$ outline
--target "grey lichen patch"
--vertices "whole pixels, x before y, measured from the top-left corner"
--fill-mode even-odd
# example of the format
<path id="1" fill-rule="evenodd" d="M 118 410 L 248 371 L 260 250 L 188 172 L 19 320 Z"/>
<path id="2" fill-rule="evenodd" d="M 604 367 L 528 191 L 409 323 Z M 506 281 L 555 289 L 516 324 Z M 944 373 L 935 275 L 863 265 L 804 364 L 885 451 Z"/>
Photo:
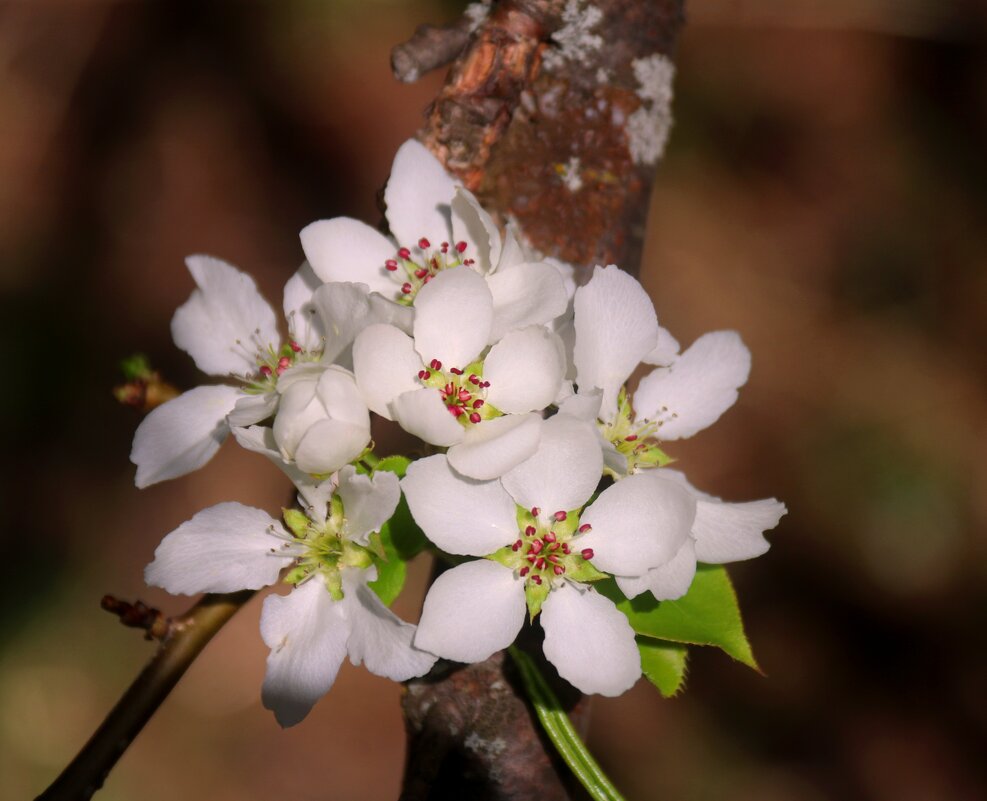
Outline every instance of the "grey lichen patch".
<path id="1" fill-rule="evenodd" d="M 669 137 L 673 121 L 671 107 L 673 96 L 674 64 L 666 57 L 658 53 L 632 61 L 632 67 L 639 86 L 637 92 L 643 104 L 628 117 L 626 128 L 629 148 L 633 161 L 638 164 L 654 165 L 663 154 Z"/>
<path id="2" fill-rule="evenodd" d="M 580 174 L 581 170 L 581 162 L 580 158 L 576 156 L 572 156 L 565 164 L 557 164 L 556 168 L 563 185 L 571 192 L 575 193 L 583 187 L 583 180 Z"/>
<path id="3" fill-rule="evenodd" d="M 487 759 L 491 760 L 498 756 L 506 750 L 507 744 L 502 738 L 498 737 L 488 740 L 475 731 L 472 731 L 465 739 L 463 743 L 465 749 L 481 755 Z"/>
<path id="4" fill-rule="evenodd" d="M 469 30 L 472 34 L 486 19 L 490 12 L 492 0 L 482 0 L 479 2 L 472 2 L 464 9 L 464 15 L 469 22 Z"/>
<path id="5" fill-rule="evenodd" d="M 562 15 L 562 26 L 551 37 L 556 47 L 547 49 L 543 55 L 543 64 L 552 69 L 561 67 L 567 62 L 573 62 L 586 66 L 596 51 L 600 50 L 603 44 L 603 38 L 599 35 L 590 32 L 603 20 L 603 12 L 597 7 L 583 0 L 567 0 Z"/>

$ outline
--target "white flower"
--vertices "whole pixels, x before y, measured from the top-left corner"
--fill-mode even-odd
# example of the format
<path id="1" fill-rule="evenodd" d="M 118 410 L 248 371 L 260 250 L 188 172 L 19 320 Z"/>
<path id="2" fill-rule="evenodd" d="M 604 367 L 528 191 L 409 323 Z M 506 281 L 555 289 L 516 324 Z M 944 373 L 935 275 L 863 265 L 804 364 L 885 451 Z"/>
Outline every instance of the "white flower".
<path id="1" fill-rule="evenodd" d="M 509 228 L 503 240 L 496 225 L 469 191 L 457 185 L 431 153 L 417 141 L 409 140 L 398 149 L 384 197 L 387 208 L 386 215 L 393 240 L 361 222 L 346 217 L 314 222 L 301 231 L 302 247 L 315 272 L 326 282 L 358 281 L 393 301 L 411 305 L 421 288 L 444 271 L 466 265 L 487 280 L 493 303 L 493 316 L 488 342 L 496 341 L 513 328 L 547 323 L 565 311 L 566 302 L 562 276 L 556 266 L 530 261 Z"/>
<path id="2" fill-rule="evenodd" d="M 541 411 L 554 402 L 561 390 L 566 359 L 560 338 L 539 324 L 507 332 L 485 354 L 495 313 L 489 284 L 472 269 L 444 271 L 420 291 L 416 300 L 413 338 L 389 325 L 371 325 L 358 335 L 353 346 L 354 373 L 369 408 L 431 444 L 450 447 L 448 457 L 454 468 L 467 476 L 484 479 L 498 477 L 534 453 L 542 424 Z"/>
<path id="3" fill-rule="evenodd" d="M 411 645 L 415 627 L 394 616 L 366 584 L 376 578 L 369 539 L 393 513 L 400 497 L 396 475 L 382 471 L 371 479 L 347 467 L 321 488 L 322 502 L 308 507 L 307 515 L 289 509 L 285 514 L 287 528 L 261 510 L 230 502 L 206 509 L 165 537 L 145 571 L 146 582 L 174 593 L 228 592 L 274 585 L 283 569 L 294 566 L 284 580 L 296 586 L 287 596 L 271 595 L 265 599 L 260 624 L 263 640 L 271 648 L 262 693 L 263 705 L 273 710 L 280 725 L 291 726 L 302 720 L 314 704 L 331 687 L 346 655 L 355 666 L 364 663 L 371 672 L 400 682 L 426 673 L 436 659 Z M 319 494 L 313 486 L 308 488 L 309 497 Z"/>
<path id="4" fill-rule="evenodd" d="M 613 266 L 595 269 L 593 278 L 574 295 L 575 344 L 572 352 L 579 392 L 562 404 L 562 410 L 585 419 L 599 419 L 608 468 L 618 477 L 639 469 L 664 464 L 668 461 L 656 442 L 689 437 L 715 422 L 737 400 L 737 389 L 746 382 L 750 369 L 750 354 L 735 331 L 706 333 L 681 355 L 677 341 L 658 324 L 653 305 L 641 285 L 632 277 Z M 640 362 L 659 365 L 641 381 L 631 400 L 622 387 Z"/>
<path id="5" fill-rule="evenodd" d="M 762 534 L 778 525 L 782 516 L 787 512 L 785 505 L 773 498 L 743 503 L 729 503 L 700 491 L 691 485 L 681 472 L 666 468 L 649 473 L 663 480 L 685 488 L 696 500 L 696 515 L 688 538 L 670 561 L 648 571 L 645 575 L 636 577 L 617 577 L 616 581 L 622 591 L 629 599 L 649 590 L 657 600 L 674 600 L 687 592 L 695 575 L 697 562 L 717 564 L 746 560 L 762 555 L 771 547 Z"/>
<path id="6" fill-rule="evenodd" d="M 186 263 L 197 285 L 188 301 L 176 311 L 171 325 L 175 343 L 191 355 L 202 372 L 215 376 L 232 377 L 240 386 L 214 385 L 196 387 L 151 412 L 137 429 L 130 458 L 137 466 L 136 485 L 143 487 L 192 472 L 210 460 L 233 427 L 253 425 L 274 415 L 279 405 L 280 393 L 293 379 L 303 376 L 316 380 L 328 362 L 349 360 L 348 352 L 357 331 L 371 322 L 387 321 L 410 329 L 410 317 L 395 317 L 379 297 L 369 296 L 366 286 L 351 284 L 322 285 L 311 269 L 304 265 L 287 283 L 284 290 L 284 311 L 290 334 L 288 342 L 282 344 L 273 310 L 260 295 L 252 278 L 223 261 L 205 256 L 190 256 Z"/>
<path id="7" fill-rule="evenodd" d="M 413 463 L 401 483 L 413 516 L 431 541 L 451 554 L 492 557 L 462 564 L 440 575 L 427 594 L 415 644 L 442 657 L 467 662 L 479 661 L 512 643 L 523 623 L 526 605 L 532 616 L 539 614 L 545 634 L 544 651 L 561 676 L 583 692 L 617 696 L 633 685 L 642 671 L 632 629 L 624 615 L 588 583 L 610 575 L 638 578 L 672 559 L 689 537 L 697 506 L 692 494 L 674 482 L 660 479 L 653 472 L 631 476 L 611 486 L 583 510 L 601 478 L 602 456 L 592 425 L 560 413 L 546 421 L 537 453 L 497 481 L 476 481 L 463 478 L 451 469 L 445 456 L 433 456 Z"/>

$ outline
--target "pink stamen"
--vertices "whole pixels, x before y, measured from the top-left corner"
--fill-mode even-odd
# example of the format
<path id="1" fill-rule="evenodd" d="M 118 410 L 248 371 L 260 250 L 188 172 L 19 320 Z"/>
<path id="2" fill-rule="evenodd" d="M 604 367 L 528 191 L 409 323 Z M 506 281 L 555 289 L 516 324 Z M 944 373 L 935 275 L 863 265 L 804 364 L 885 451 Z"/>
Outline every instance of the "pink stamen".
<path id="1" fill-rule="evenodd" d="M 530 568 L 527 566 L 525 566 L 520 569 L 519 573 L 520 577 L 524 577 L 525 576 L 530 572 Z"/>
<path id="2" fill-rule="evenodd" d="M 567 520 L 567 513 L 561 510 L 556 512 L 553 516 L 556 521 L 561 522 Z"/>
<path id="3" fill-rule="evenodd" d="M 450 368 L 450 372 L 454 374 L 455 375 L 461 375 L 463 374 L 463 370 L 458 368 L 452 367 L 454 368 Z"/>
<path id="4" fill-rule="evenodd" d="M 435 370 L 441 370 L 442 364 L 438 359 L 432 359 L 430 363 L 430 367 Z"/>
<path id="5" fill-rule="evenodd" d="M 512 550 L 516 552 L 521 548 L 523 543 L 521 539 L 518 539 L 512 546 Z"/>
<path id="6" fill-rule="evenodd" d="M 543 547 L 543 543 L 539 540 L 535 540 L 531 545 L 529 552 L 537 555 L 542 551 Z"/>
<path id="7" fill-rule="evenodd" d="M 281 366 L 280 365 L 276 368 L 275 372 L 277 376 L 281 376 L 287 369 L 287 367 Z"/>
<path id="8" fill-rule="evenodd" d="M 570 555 L 570 548 L 568 544 L 566 543 L 562 543 L 561 548 L 564 554 L 568 555 L 569 553 Z"/>
<path id="9" fill-rule="evenodd" d="M 547 557 L 548 561 L 554 564 L 558 563 L 559 559 L 558 555 L 553 554 L 549 554 Z"/>
<path id="10" fill-rule="evenodd" d="M 399 257 L 404 260 L 410 260 L 410 250 L 407 248 L 400 248 L 398 252 Z"/>
<path id="11" fill-rule="evenodd" d="M 540 513 L 540 509 L 537 507 L 532 507 L 530 511 L 533 517 L 538 517 Z"/>
<path id="12" fill-rule="evenodd" d="M 538 557 L 535 563 L 535 567 L 538 569 L 542 569 L 545 567 L 546 561 L 543 557 Z"/>
<path id="13" fill-rule="evenodd" d="M 473 412 L 469 417 L 470 422 L 476 424 L 480 422 L 482 418 L 480 414 Z"/>
<path id="14" fill-rule="evenodd" d="M 417 278 L 421 279 L 428 275 L 428 270 L 421 268 L 413 272 Z"/>
<path id="15" fill-rule="evenodd" d="M 431 376 L 430 371 L 424 369 L 419 371 L 418 375 L 419 379 L 424 380 L 428 380 Z"/>
<path id="16" fill-rule="evenodd" d="M 525 532 L 526 536 L 533 536 L 536 532 L 536 530 L 534 526 L 528 526 L 526 527 Z"/>
<path id="17" fill-rule="evenodd" d="M 297 353 L 301 351 L 303 347 L 293 340 L 289 342 L 289 346 L 293 352 Z"/>
<path id="18" fill-rule="evenodd" d="M 465 259 L 463 263 L 464 265 L 469 266 L 475 263 L 476 262 L 472 259 Z"/>
<path id="19" fill-rule="evenodd" d="M 385 269 L 392 272 L 396 271 L 398 268 L 397 260 L 390 259 L 385 261 Z"/>
<path id="20" fill-rule="evenodd" d="M 594 556 L 594 550 L 591 548 L 585 548 L 580 552 L 583 559 L 587 560 L 591 560 Z"/>
<path id="21" fill-rule="evenodd" d="M 266 365 L 261 366 L 259 371 L 261 375 L 265 377 L 269 377 L 272 375 L 272 371 L 270 367 Z"/>
<path id="22" fill-rule="evenodd" d="M 468 390 L 463 388 L 459 390 L 457 397 L 462 402 L 468 402 L 472 397 Z"/>
<path id="23" fill-rule="evenodd" d="M 284 356 L 279 359 L 278 364 L 278 368 L 282 369 L 282 370 L 286 369 L 291 365 L 291 361 L 289 357 Z"/>
<path id="24" fill-rule="evenodd" d="M 471 374 L 468 379 L 469 382 L 475 385 L 477 385 L 480 383 L 479 379 L 475 374 Z"/>
<path id="25" fill-rule="evenodd" d="M 533 553 L 529 553 L 525 558 L 530 563 L 534 563 L 538 557 L 534 554 Z"/>
<path id="26" fill-rule="evenodd" d="M 625 441 L 628 442 L 632 442 L 637 440 L 638 439 L 638 435 L 634 434 L 635 435 L 630 435 L 626 437 L 625 436 Z"/>
<path id="27" fill-rule="evenodd" d="M 463 413 L 462 408 L 457 406 L 449 406 L 448 409 L 451 414 L 455 417 L 460 417 Z"/>
<path id="28" fill-rule="evenodd" d="M 532 575 L 532 579 L 531 579 L 535 584 L 540 585 L 542 584 L 542 580 L 540 576 L 538 575 Z"/>
<path id="29" fill-rule="evenodd" d="M 430 243 L 428 239 L 423 237 L 418 241 L 418 245 L 422 250 L 426 249 L 430 247 Z"/>
<path id="30" fill-rule="evenodd" d="M 412 287 L 410 283 L 404 283 L 401 288 L 402 294 L 410 294 L 412 291 Z"/>
<path id="31" fill-rule="evenodd" d="M 445 254 L 446 253 L 448 252 L 449 247 L 449 243 L 447 242 L 442 242 L 441 245 L 441 252 Z"/>
<path id="32" fill-rule="evenodd" d="M 456 244 L 456 249 L 459 253 L 463 253 L 467 248 L 467 244 L 465 241 L 461 241 Z"/>
<path id="33" fill-rule="evenodd" d="M 560 545 L 558 542 L 554 542 L 556 543 L 552 543 L 549 547 L 549 550 L 554 552 L 558 550 Z"/>
<path id="34" fill-rule="evenodd" d="M 588 532 L 592 529 L 591 525 L 587 523 L 582 525 L 578 529 L 578 533 L 584 534 Z"/>
<path id="35" fill-rule="evenodd" d="M 545 534 L 544 538 L 543 538 L 545 542 L 549 543 L 553 543 L 557 541 L 556 535 L 553 531 L 549 531 L 549 532 Z"/>
<path id="36" fill-rule="evenodd" d="M 562 575 L 565 571 L 565 567 L 561 565 L 556 565 L 553 569 L 554 575 Z"/>

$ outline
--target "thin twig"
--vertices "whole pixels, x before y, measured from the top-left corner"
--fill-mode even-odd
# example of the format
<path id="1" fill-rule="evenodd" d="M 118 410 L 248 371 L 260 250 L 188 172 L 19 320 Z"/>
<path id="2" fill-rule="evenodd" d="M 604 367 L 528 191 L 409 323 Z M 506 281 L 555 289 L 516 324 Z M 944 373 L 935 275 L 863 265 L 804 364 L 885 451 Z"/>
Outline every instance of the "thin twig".
<path id="1" fill-rule="evenodd" d="M 86 801 L 101 787 L 109 772 L 208 642 L 233 615 L 242 606 L 256 593 L 251 590 L 228 594 L 206 594 L 184 615 L 169 621 L 168 630 L 154 656 L 76 757 L 52 784 L 36 801 Z"/>
<path id="2" fill-rule="evenodd" d="M 409 40 L 394 47 L 391 53 L 392 72 L 399 81 L 406 83 L 412 83 L 418 80 L 421 76 L 450 63 L 460 55 L 468 43 L 473 23 L 468 17 L 464 16 L 454 23 L 444 26 L 420 25 Z"/>

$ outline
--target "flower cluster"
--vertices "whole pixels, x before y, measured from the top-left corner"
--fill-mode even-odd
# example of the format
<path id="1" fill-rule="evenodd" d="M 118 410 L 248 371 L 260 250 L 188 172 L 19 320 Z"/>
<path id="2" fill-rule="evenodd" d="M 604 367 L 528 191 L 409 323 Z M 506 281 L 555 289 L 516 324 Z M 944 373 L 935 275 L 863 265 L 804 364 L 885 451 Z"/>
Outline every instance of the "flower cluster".
<path id="1" fill-rule="evenodd" d="M 437 659 L 480 661 L 513 642 L 527 618 L 541 622 L 545 656 L 565 679 L 584 692 L 617 695 L 641 677 L 641 658 L 628 617 L 594 585 L 609 580 L 629 599 L 649 592 L 659 602 L 686 594 L 701 563 L 717 564 L 756 557 L 769 548 L 762 534 L 776 525 L 786 508 L 774 499 L 735 504 L 702 493 L 669 465 L 664 443 L 689 436 L 715 422 L 734 402 L 750 368 L 749 353 L 735 332 L 708 333 L 684 351 L 658 322 L 653 305 L 639 283 L 615 266 L 601 267 L 577 290 L 568 266 L 531 256 L 510 226 L 503 230 L 418 142 L 409 141 L 399 149 L 384 197 L 391 237 L 348 217 L 314 222 L 300 233 L 306 262 L 284 286 L 285 339 L 279 335 L 275 315 L 248 276 L 216 259 L 197 255 L 186 262 L 198 288 L 172 319 L 173 338 L 205 373 L 231 381 L 197 387 L 152 411 L 136 432 L 132 454 L 138 487 L 180 476 L 205 465 L 231 431 L 241 446 L 267 456 L 291 478 L 299 493 L 299 508 L 283 510 L 283 523 L 256 509 L 230 502 L 205 510 L 164 538 L 146 572 L 147 582 L 177 593 L 222 592 L 286 583 L 292 591 L 265 599 L 260 632 L 271 650 L 262 698 L 283 725 L 296 724 L 331 685 L 344 658 L 396 681 L 423 675 Z M 402 622 L 384 606 L 380 576 L 402 557 L 390 542 L 389 523 L 403 494 L 419 530 L 451 565 L 429 588 L 418 627 Z M 412 462 L 401 480 L 373 455 L 371 413 L 395 422 L 430 446 L 431 455 Z M 652 367 L 632 395 L 627 382 L 641 363 Z"/>

